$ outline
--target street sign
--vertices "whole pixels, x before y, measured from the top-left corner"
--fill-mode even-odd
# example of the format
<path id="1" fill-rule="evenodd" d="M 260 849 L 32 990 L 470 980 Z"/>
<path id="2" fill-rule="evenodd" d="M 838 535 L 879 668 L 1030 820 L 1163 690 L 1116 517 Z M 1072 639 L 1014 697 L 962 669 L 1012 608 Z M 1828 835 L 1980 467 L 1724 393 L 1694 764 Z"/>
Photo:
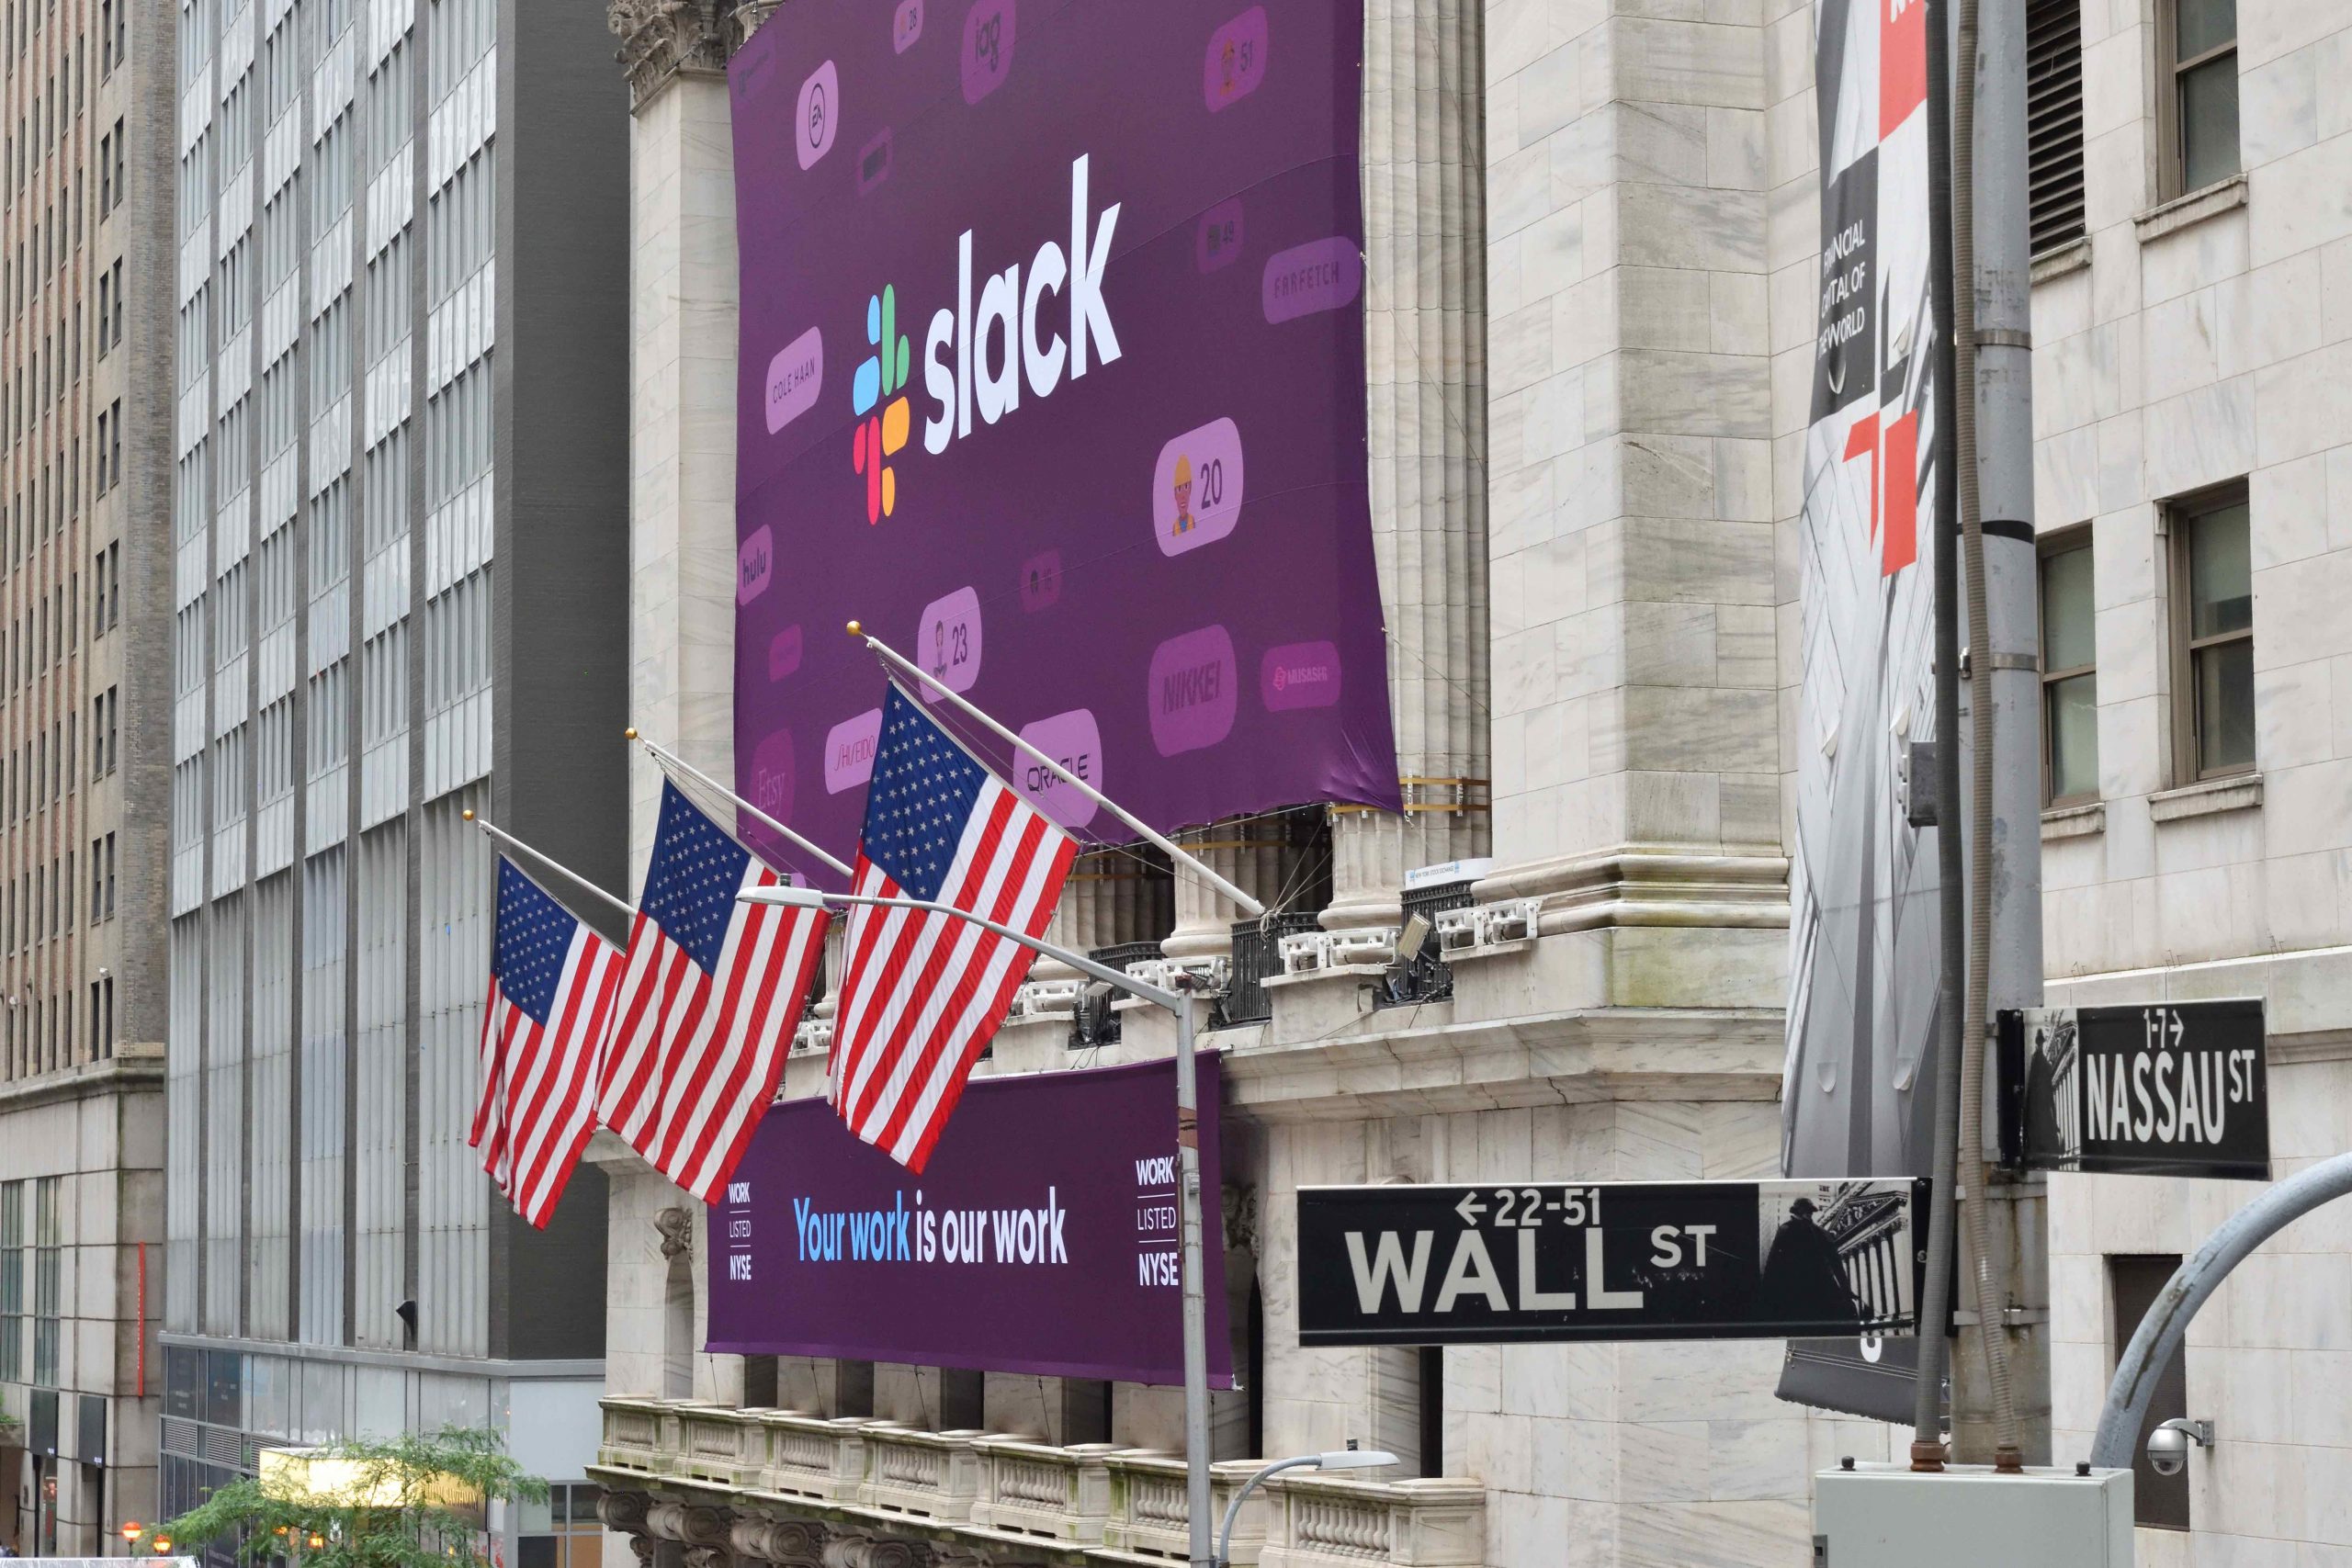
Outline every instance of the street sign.
<path id="1" fill-rule="evenodd" d="M 2260 999 L 2228 1000 L 2004 1011 L 1999 1020 L 2004 1150 L 2011 1163 L 2041 1169 L 2268 1180 L 2270 1170 L 2264 1016 Z"/>
<path id="2" fill-rule="evenodd" d="M 1923 1255 L 1926 1182 L 1906 1179 L 1315 1187 L 1297 1192 L 1300 1343 L 1308 1347 L 1909 1334 L 1915 1326 Z"/>

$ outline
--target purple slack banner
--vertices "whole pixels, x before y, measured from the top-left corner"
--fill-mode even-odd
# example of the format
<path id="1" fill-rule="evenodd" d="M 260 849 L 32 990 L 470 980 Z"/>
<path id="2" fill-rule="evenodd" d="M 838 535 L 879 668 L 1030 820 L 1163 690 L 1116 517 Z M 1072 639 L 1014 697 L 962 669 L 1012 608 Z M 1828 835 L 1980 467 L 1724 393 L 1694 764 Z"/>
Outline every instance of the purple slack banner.
<path id="1" fill-rule="evenodd" d="M 1160 0 L 1140 6 L 1033 0 L 797 0 L 766 22 L 729 65 L 741 271 L 735 741 L 741 794 L 846 857 L 857 836 L 882 686 L 872 655 L 842 634 L 853 618 L 1141 817 L 1164 830 L 1292 804 L 1336 801 L 1398 807 L 1381 607 L 1369 520 L 1359 132 L 1363 14 L 1322 0 Z M 1049 772 L 983 736 L 978 750 L 1058 821 L 1098 842 L 1133 836 Z"/>
<path id="2" fill-rule="evenodd" d="M 919 1179 L 849 1133 L 821 1099 L 785 1102 L 769 1111 L 709 1219 L 708 1344 L 714 1353 L 831 1357 L 1164 1384 L 1182 1382 L 1181 1263 L 1173 1061 L 1107 1068 L 974 1079 Z M 1218 1203 L 1220 1057 L 1205 1052 L 1198 1059 L 1207 1338 L 1211 1386 L 1233 1387 Z"/>

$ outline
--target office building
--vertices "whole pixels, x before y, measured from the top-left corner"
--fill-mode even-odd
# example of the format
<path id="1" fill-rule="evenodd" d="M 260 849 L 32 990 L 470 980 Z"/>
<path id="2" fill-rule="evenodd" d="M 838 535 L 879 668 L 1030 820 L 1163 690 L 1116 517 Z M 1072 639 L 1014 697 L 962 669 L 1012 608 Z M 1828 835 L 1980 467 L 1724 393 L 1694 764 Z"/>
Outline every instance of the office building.
<path id="1" fill-rule="evenodd" d="M 581 1477 L 582 1413 L 601 1378 L 602 1325 L 587 1307 L 603 1268 L 600 1181 L 584 1175 L 544 1235 L 503 1210 L 468 1147 L 492 920 L 492 850 L 460 813 L 475 807 L 583 873 L 617 884 L 622 799 L 623 432 L 626 130 L 595 16 L 518 0 L 198 0 L 181 12 L 176 78 L 175 414 L 169 475 L 175 548 L 169 886 L 170 927 L 162 1510 L 177 1512 L 270 1444 L 490 1421 L 514 1432 L 518 1457 L 560 1483 Z M 509 1536 L 549 1537 L 537 1513 L 506 1523 Z"/>
<path id="2" fill-rule="evenodd" d="M 121 1519 L 152 1517 L 163 1256 L 164 815 L 168 782 L 169 387 L 147 369 L 171 359 L 171 78 L 176 7 L 152 0 L 16 0 L 0 19 L 0 1538 L 23 1553 L 97 1554 Z"/>

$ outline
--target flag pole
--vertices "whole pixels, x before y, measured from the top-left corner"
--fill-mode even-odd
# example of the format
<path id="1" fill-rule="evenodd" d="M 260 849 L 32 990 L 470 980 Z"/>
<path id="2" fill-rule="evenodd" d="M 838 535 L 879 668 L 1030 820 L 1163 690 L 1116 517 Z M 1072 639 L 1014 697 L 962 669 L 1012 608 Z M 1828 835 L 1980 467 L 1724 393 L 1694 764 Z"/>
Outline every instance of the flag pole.
<path id="1" fill-rule="evenodd" d="M 1176 861 L 1191 868 L 1199 877 L 1253 918 L 1262 917 L 1265 907 L 1199 859 L 1076 776 L 1060 762 L 930 675 L 878 638 L 865 633 L 859 621 L 852 620 L 846 627 L 850 636 L 860 638 L 883 660 L 936 692 L 1002 739 L 1031 756 L 1082 795 L 1111 813 Z"/>
<path id="2" fill-rule="evenodd" d="M 591 880 L 570 869 L 518 838 L 481 818 L 471 808 L 462 812 L 463 819 L 473 823 L 496 841 L 519 851 L 554 871 L 579 886 L 586 889 L 632 921 L 639 912 L 635 908 Z"/>
<path id="3" fill-rule="evenodd" d="M 719 782 L 667 748 L 641 735 L 635 728 L 625 730 L 625 738 L 639 743 L 665 770 L 675 770 L 727 798 L 745 813 L 845 878 L 854 878 L 853 868 L 764 812 Z"/>

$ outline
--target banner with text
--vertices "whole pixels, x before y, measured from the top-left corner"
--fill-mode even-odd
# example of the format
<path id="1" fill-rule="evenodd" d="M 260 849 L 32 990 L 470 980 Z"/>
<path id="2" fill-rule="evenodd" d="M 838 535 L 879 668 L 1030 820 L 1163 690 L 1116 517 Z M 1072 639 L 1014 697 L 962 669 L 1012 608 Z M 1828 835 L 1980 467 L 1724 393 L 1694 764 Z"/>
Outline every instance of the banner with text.
<path id="1" fill-rule="evenodd" d="M 713 1352 L 833 1357 L 1166 1384 L 1182 1382 L 1182 1312 L 1174 1063 L 1163 1061 L 1119 1067 L 971 1079 L 956 1115 L 919 1179 L 849 1133 L 820 1099 L 779 1103 L 763 1120 L 720 1202 L 708 1209 L 708 1349 Z M 1232 1387 L 1217 1183 L 1220 1057 L 1199 1057 L 1200 1149 L 1204 1179 L 1204 1276 L 1212 1385 Z"/>
<path id="2" fill-rule="evenodd" d="M 1802 676 L 1795 740 L 1796 782 L 1782 1170 L 1793 1178 L 1928 1174 L 1940 978 L 1936 829 L 1913 827 L 1905 808 L 1911 743 L 1935 740 L 1932 540 L 1952 520 L 1938 515 L 1934 475 L 1948 448 L 1950 418 L 1935 401 L 1937 363 L 1948 353 L 1949 325 L 1932 275 L 1928 0 L 1813 0 L 1821 190 L 1815 355 L 1804 457 L 1801 528 Z M 1913 1359 L 1908 1347 L 1794 1347 L 1783 1396 L 1887 1419 L 1911 1418 Z"/>
<path id="3" fill-rule="evenodd" d="M 855 839 L 878 724 L 881 686 L 871 657 L 841 633 L 853 617 L 1148 820 L 1166 829 L 1307 801 L 1399 805 L 1381 611 L 1369 524 L 1359 134 L 1363 11 L 1314 0 L 1159 0 L 1144 6 L 1016 0 L 797 0 L 764 23 L 729 64 L 741 273 L 735 739 L 739 789 L 763 808 L 844 852 Z M 1132 836 L 1046 770 L 1025 764 L 1004 773 L 1082 838 Z"/>

